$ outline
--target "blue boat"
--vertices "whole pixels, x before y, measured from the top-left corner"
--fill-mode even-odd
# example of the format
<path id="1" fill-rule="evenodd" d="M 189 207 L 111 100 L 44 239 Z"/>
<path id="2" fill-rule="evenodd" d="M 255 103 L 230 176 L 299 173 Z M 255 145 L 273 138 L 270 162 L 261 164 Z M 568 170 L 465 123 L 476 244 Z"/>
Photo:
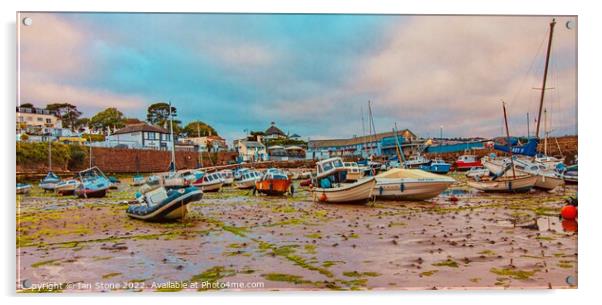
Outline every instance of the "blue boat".
<path id="1" fill-rule="evenodd" d="M 445 162 L 444 160 L 440 159 L 433 159 L 429 164 L 423 165 L 420 166 L 420 169 L 433 173 L 440 174 L 446 174 L 450 171 L 451 165 L 451 164 Z"/>
<path id="2" fill-rule="evenodd" d="M 98 167 L 94 167 L 81 171 L 79 174 L 80 184 L 75 191 L 75 195 L 81 198 L 97 198 L 104 197 L 107 191 L 111 185 L 110 181 Z"/>
<path id="3" fill-rule="evenodd" d="M 16 183 L 16 193 L 19 194 L 26 194 L 30 192 L 32 186 L 30 184 L 20 183 Z"/>
<path id="4" fill-rule="evenodd" d="M 45 178 L 41 180 L 39 186 L 46 191 L 54 191 L 56 184 L 60 182 L 61 180 L 54 172 L 50 171 Z"/>
<path id="5" fill-rule="evenodd" d="M 192 186 L 187 188 L 173 189 L 168 190 L 163 187 L 159 187 L 145 193 L 146 194 L 137 193 L 136 198 L 139 204 L 130 205 L 126 211 L 127 215 L 132 218 L 148 221 L 167 221 L 182 218 L 188 213 L 187 205 L 192 202 L 201 200 L 203 193 L 201 189 Z"/>

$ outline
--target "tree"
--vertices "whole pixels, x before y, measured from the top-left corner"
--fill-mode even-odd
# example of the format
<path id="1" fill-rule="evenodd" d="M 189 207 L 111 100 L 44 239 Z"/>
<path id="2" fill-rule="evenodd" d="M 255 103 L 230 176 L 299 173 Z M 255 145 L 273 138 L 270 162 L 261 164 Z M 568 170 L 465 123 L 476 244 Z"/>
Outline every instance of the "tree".
<path id="1" fill-rule="evenodd" d="M 80 118 L 76 120 L 75 125 L 75 129 L 79 130 L 80 129 L 84 127 L 89 125 L 90 121 L 90 119 L 88 118 Z"/>
<path id="2" fill-rule="evenodd" d="M 58 117 L 60 118 L 63 123 L 64 127 L 67 127 L 73 130 L 75 129 L 77 120 L 81 115 L 82 113 L 78 111 L 76 106 L 68 103 L 55 103 L 46 105 L 46 109 L 55 112 Z"/>
<path id="3" fill-rule="evenodd" d="M 160 102 L 150 105 L 147 110 L 147 121 L 151 124 L 155 125 L 164 126 L 165 122 L 169 120 L 170 108 L 169 103 Z M 171 106 L 171 113 L 173 117 L 177 116 L 177 111 L 175 107 Z"/>
<path id="4" fill-rule="evenodd" d="M 23 108 L 35 108 L 33 104 L 29 103 L 25 103 L 23 104 L 22 104 L 18 107 Z"/>
<path id="5" fill-rule="evenodd" d="M 184 127 L 183 131 L 188 137 L 207 136 L 211 135 L 216 136 L 218 135 L 217 131 L 211 126 L 201 121 L 194 121 L 189 123 Z"/>
<path id="6" fill-rule="evenodd" d="M 116 128 L 121 128 L 125 126 L 124 121 L 125 120 L 124 115 L 120 111 L 115 108 L 111 107 L 104 110 L 94 115 L 90 120 L 90 126 L 94 128 L 106 131 L 107 127 Z"/>

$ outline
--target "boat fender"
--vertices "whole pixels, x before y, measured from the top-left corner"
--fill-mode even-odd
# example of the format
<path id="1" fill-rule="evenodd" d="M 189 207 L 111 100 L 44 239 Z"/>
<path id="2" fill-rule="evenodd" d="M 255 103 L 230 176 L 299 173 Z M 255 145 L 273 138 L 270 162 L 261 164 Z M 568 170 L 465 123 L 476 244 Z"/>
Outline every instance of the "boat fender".
<path id="1" fill-rule="evenodd" d="M 400 183 L 400 192 L 402 192 L 403 193 L 405 189 L 405 187 L 404 183 Z"/>
<path id="2" fill-rule="evenodd" d="M 323 202 L 327 201 L 328 198 L 327 197 L 325 193 L 322 193 L 322 194 L 319 199 L 319 200 Z"/>
<path id="3" fill-rule="evenodd" d="M 293 196 L 295 191 L 294 185 L 291 184 L 290 188 L 290 192 L 291 196 Z"/>
<path id="4" fill-rule="evenodd" d="M 384 190 L 383 186 L 380 186 L 379 189 L 379 195 L 381 195 L 382 197 Z"/>

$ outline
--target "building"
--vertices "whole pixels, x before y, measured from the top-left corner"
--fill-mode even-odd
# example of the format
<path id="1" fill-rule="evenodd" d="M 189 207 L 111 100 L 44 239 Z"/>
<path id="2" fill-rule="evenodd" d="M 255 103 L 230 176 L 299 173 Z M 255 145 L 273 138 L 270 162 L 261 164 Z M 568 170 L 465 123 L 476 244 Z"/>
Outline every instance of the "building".
<path id="1" fill-rule="evenodd" d="M 164 128 L 144 123 L 140 123 L 127 126 L 116 131 L 111 135 L 107 136 L 108 147 L 115 147 L 149 149 L 166 150 L 170 150 L 173 144 L 170 132 Z"/>
<path id="2" fill-rule="evenodd" d="M 279 161 L 296 160 L 301 160 L 306 158 L 306 152 L 304 148 L 299 146 L 292 145 L 288 146 L 274 145 L 267 148 L 269 160 Z"/>
<path id="3" fill-rule="evenodd" d="M 205 136 L 201 137 L 192 137 L 184 138 L 180 139 L 180 143 L 194 144 L 198 147 L 198 151 L 209 152 L 220 152 L 228 150 L 228 146 L 225 139 L 219 136 Z"/>
<path id="4" fill-rule="evenodd" d="M 240 140 L 234 140 L 234 147 L 238 154 L 238 162 L 249 162 L 264 161 L 268 159 L 268 156 L 266 148 L 262 143 L 255 141 L 250 141 L 246 139 Z"/>
<path id="5" fill-rule="evenodd" d="M 332 157 L 348 157 L 367 158 L 372 155 L 381 156 L 393 157 L 397 155 L 397 143 L 399 143 L 403 150 L 405 155 L 410 155 L 418 151 L 424 142 L 423 140 L 419 140 L 416 135 L 409 130 L 405 129 L 398 132 L 396 141 L 394 132 L 386 132 L 373 135 L 363 136 L 346 139 L 310 140 L 308 144 L 308 148 L 306 156 L 307 159 L 322 159 Z"/>
<path id="6" fill-rule="evenodd" d="M 277 127 L 276 128 L 275 122 L 271 122 L 271 126 L 265 131 L 264 139 L 268 140 L 277 139 L 283 139 L 287 138 L 287 136 L 282 130 Z"/>
<path id="7" fill-rule="evenodd" d="M 26 133 L 32 135 L 43 135 L 56 133 L 56 129 L 62 129 L 62 121 L 54 112 L 44 109 L 38 108 L 20 107 L 16 107 L 16 128 L 17 134 Z"/>

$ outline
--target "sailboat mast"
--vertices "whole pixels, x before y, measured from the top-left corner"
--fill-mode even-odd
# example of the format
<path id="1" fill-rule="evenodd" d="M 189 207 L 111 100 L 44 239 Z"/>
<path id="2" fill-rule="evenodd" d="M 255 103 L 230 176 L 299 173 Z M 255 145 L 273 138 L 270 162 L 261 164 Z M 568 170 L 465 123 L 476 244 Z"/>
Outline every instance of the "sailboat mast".
<path id="1" fill-rule="evenodd" d="M 363 105 L 361 108 L 361 112 L 362 130 L 362 135 L 364 142 L 364 151 L 365 151 L 367 156 L 366 157 L 368 156 L 366 140 L 365 125 L 363 111 Z"/>
<path id="2" fill-rule="evenodd" d="M 556 23 L 554 18 L 550 24 L 550 29 L 548 42 L 547 49 L 545 65 L 544 70 L 544 74 L 542 84 L 539 107 L 537 124 L 535 136 L 537 138 L 539 138 L 540 123 L 541 119 L 544 98 L 545 94 L 547 77 L 551 50 L 552 41 L 554 29 Z"/>
<path id="3" fill-rule="evenodd" d="M 528 111 L 526 115 L 527 119 L 527 140 L 529 139 L 530 135 L 530 122 L 529 115 Z"/>
<path id="4" fill-rule="evenodd" d="M 511 145 L 510 141 L 510 137 L 508 125 L 506 109 L 505 104 L 506 103 L 502 102 L 503 107 L 504 119 L 506 132 L 507 138 L 507 143 L 509 151 L 511 164 L 512 169 L 513 173 L 513 177 L 516 178 L 516 175 L 514 167 Z"/>
<path id="5" fill-rule="evenodd" d="M 547 142 L 548 136 L 547 119 L 547 109 L 544 109 L 544 155 L 547 156 Z"/>
<path id="6" fill-rule="evenodd" d="M 169 107 L 170 127 L 170 131 L 172 143 L 172 152 L 171 161 L 173 165 L 173 169 L 174 173 L 176 171 L 175 162 L 175 142 L 173 130 L 173 121 L 172 110 L 171 102 L 169 102 Z"/>
<path id="7" fill-rule="evenodd" d="M 52 152 L 51 139 L 50 134 L 48 138 L 49 144 L 49 152 L 48 156 L 49 164 L 49 171 L 52 171 L 52 158 L 51 156 Z"/>

